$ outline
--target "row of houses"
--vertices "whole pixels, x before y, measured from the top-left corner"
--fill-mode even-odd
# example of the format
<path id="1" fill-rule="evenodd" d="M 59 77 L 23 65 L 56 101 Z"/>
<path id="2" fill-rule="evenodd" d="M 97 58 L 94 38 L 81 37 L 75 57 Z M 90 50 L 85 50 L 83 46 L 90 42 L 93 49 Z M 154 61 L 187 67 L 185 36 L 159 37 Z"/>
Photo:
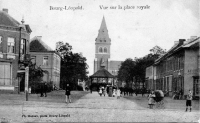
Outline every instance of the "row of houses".
<path id="1" fill-rule="evenodd" d="M 20 21 L 23 23 L 20 23 L 8 14 L 8 9 L 3 9 L 0 13 L 0 91 L 4 90 L 5 91 L 12 91 L 17 92 L 24 91 L 24 86 L 25 84 L 23 76 L 19 76 L 19 73 L 24 70 L 25 66 L 22 64 L 24 60 L 32 58 L 32 62 L 41 67 L 42 69 L 47 71 L 43 77 L 43 81 L 49 82 L 51 81 L 58 87 L 59 87 L 60 79 L 60 66 L 61 58 L 59 54 L 50 48 L 41 40 L 41 36 L 37 36 L 30 40 L 30 36 L 32 31 L 29 25 L 25 24 L 24 20 Z"/>
<path id="2" fill-rule="evenodd" d="M 188 92 L 188 90 L 192 90 L 194 96 L 195 96 L 199 97 L 200 93 L 199 94 L 200 88 L 200 83 L 199 79 L 200 73 L 200 52 L 199 47 L 200 41 L 200 37 L 195 36 L 191 36 L 191 38 L 187 40 L 183 39 L 179 39 L 179 41 L 175 41 L 174 46 L 165 54 L 156 60 L 154 64 L 153 65 L 146 68 L 146 85 L 147 89 L 152 90 L 162 90 L 166 93 L 168 92 L 169 96 L 173 96 L 174 92 L 177 92 L 185 96 Z"/>

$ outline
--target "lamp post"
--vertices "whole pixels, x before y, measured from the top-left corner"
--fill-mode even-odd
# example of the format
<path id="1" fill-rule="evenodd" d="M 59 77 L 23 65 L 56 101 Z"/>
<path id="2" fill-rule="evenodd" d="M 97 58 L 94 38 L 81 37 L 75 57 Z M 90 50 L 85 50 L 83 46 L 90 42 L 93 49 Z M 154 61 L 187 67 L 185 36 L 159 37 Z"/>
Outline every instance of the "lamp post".
<path id="1" fill-rule="evenodd" d="M 22 26 L 20 24 L 19 28 L 20 32 L 19 39 L 19 52 L 18 57 L 19 55 L 18 60 L 18 70 L 20 70 L 20 52 L 21 38 L 21 32 Z M 20 81 L 18 77 L 18 95 L 20 92 Z"/>

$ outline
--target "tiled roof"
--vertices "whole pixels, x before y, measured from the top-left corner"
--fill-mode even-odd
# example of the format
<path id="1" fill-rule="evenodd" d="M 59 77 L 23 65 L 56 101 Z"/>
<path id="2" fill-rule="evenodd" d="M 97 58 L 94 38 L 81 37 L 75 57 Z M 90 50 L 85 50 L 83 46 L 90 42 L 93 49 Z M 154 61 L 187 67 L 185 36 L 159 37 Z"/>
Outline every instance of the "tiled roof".
<path id="1" fill-rule="evenodd" d="M 114 70 L 119 69 L 119 67 L 122 65 L 120 64 L 124 61 L 110 61 L 110 69 Z"/>
<path id="2" fill-rule="evenodd" d="M 10 16 L 7 12 L 1 11 L 0 12 L 0 25 L 8 26 L 17 27 L 21 24 L 20 23 Z"/>
<path id="3" fill-rule="evenodd" d="M 35 36 L 35 37 L 31 39 L 30 44 L 30 51 L 53 51 L 50 47 L 41 40 L 41 36 Z"/>
<path id="4" fill-rule="evenodd" d="M 89 77 L 94 78 L 113 78 L 114 76 L 105 69 L 101 69 L 99 70 L 91 76 Z"/>
<path id="5" fill-rule="evenodd" d="M 161 57 L 156 60 L 155 63 L 156 65 L 158 63 L 165 58 L 178 51 L 181 49 L 185 48 L 190 47 L 193 45 L 194 45 L 199 42 L 200 42 L 199 38 L 200 40 L 200 37 L 199 37 L 195 39 L 190 40 L 192 41 L 186 42 L 185 42 L 182 44 L 179 43 L 174 45 L 168 52 Z"/>

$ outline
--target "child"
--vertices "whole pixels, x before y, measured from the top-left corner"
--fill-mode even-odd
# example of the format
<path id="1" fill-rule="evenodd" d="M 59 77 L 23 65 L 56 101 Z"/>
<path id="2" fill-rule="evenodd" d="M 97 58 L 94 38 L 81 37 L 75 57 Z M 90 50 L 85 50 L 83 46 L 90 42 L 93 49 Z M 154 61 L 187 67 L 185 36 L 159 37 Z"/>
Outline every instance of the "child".
<path id="1" fill-rule="evenodd" d="M 186 113 L 189 105 L 190 108 L 190 113 L 192 109 L 192 93 L 190 89 L 188 95 L 187 93 L 186 106 Z"/>
<path id="2" fill-rule="evenodd" d="M 99 91 L 100 96 L 102 96 L 102 88 L 100 88 Z"/>
<path id="3" fill-rule="evenodd" d="M 113 91 L 113 97 L 115 97 L 116 93 L 114 88 Z"/>
<path id="4" fill-rule="evenodd" d="M 153 91 L 149 94 L 148 98 L 148 102 L 150 110 L 151 109 L 153 109 L 153 106 L 155 101 L 154 100 L 155 95 Z"/>
<path id="5" fill-rule="evenodd" d="M 120 97 L 120 92 L 121 94 L 119 87 L 117 90 L 117 99 L 121 98 Z"/>

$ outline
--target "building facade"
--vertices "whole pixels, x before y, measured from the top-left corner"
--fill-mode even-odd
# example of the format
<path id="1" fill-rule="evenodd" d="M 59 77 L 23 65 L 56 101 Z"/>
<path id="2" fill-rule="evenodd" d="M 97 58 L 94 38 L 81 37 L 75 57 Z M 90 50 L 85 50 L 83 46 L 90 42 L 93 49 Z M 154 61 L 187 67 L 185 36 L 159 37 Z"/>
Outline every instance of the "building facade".
<path id="1" fill-rule="evenodd" d="M 29 43 L 31 30 L 29 26 L 30 25 L 24 24 L 24 23 L 23 19 L 21 24 L 13 18 L 8 14 L 8 9 L 3 9 L 3 11 L 0 11 L 0 90 L 13 91 L 24 91 L 24 82 L 23 75 L 18 77 L 18 73 L 20 73 L 20 70 L 24 70 L 24 68 L 23 64 L 21 64 L 29 53 Z"/>
<path id="2" fill-rule="evenodd" d="M 40 36 L 35 36 L 35 37 L 31 39 L 30 46 L 30 53 L 32 61 L 32 63 L 36 63 L 36 66 L 40 66 L 40 67 L 47 72 L 44 73 L 43 80 L 43 81 L 48 82 L 53 82 L 53 86 L 54 84 L 58 87 L 60 87 L 60 69 L 61 59 L 60 55 L 56 52 L 54 51 L 49 47 L 42 41 L 42 37 Z"/>
<path id="3" fill-rule="evenodd" d="M 178 92 L 183 94 L 181 95 L 186 95 L 188 92 L 188 90 L 192 90 L 194 96 L 199 96 L 199 91 L 200 87 L 199 80 L 200 69 L 199 63 L 200 59 L 199 48 L 199 44 L 200 40 L 199 37 L 192 36 L 191 38 L 186 41 L 183 39 L 181 39 L 177 42 L 175 42 L 174 46 L 164 55 L 155 61 L 155 63 L 151 66 L 147 68 L 146 69 L 146 84 L 148 89 L 153 90 L 162 90 L 165 92 L 169 92 L 169 95 L 172 96 L 174 92 Z"/>
<path id="4" fill-rule="evenodd" d="M 99 31 L 98 35 L 95 41 L 95 52 L 94 69 L 94 73 L 101 69 L 101 68 L 105 68 L 108 71 L 113 75 L 116 76 L 118 73 L 118 71 L 121 65 L 122 61 L 116 61 L 110 60 L 111 52 L 110 53 L 111 47 L 111 40 L 109 36 L 108 31 L 105 20 L 105 18 L 103 17 L 101 25 Z"/>

